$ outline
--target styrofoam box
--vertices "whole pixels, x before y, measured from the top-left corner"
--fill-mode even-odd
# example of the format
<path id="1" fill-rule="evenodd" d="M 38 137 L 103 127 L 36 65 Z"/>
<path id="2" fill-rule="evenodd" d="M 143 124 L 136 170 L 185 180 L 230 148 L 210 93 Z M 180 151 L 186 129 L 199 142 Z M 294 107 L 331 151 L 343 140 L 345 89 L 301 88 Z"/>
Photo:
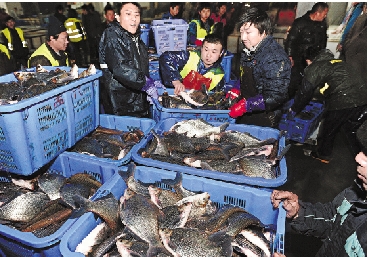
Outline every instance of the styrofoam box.
<path id="1" fill-rule="evenodd" d="M 185 50 L 187 46 L 187 32 L 189 25 L 185 20 L 179 19 L 169 19 L 167 20 L 152 20 L 152 27 L 154 34 L 157 55 L 161 55 L 164 51 L 176 51 Z"/>
<path id="2" fill-rule="evenodd" d="M 106 128 L 119 130 L 125 132 L 131 132 L 138 129 L 142 131 L 146 136 L 149 131 L 153 128 L 156 123 L 154 120 L 146 118 L 139 118 L 127 116 L 120 116 L 104 114 L 100 114 L 99 125 Z M 99 161 L 105 167 L 110 166 L 115 167 L 119 167 L 124 165 L 128 163 L 131 159 L 131 155 L 134 150 L 134 145 L 131 150 L 122 158 L 118 160 L 114 160 L 110 158 L 101 158 L 94 156 L 92 156 L 85 154 L 74 152 L 65 151 L 61 155 L 71 156 L 74 158 L 79 159 L 92 160 Z"/>
<path id="3" fill-rule="evenodd" d="M 182 165 L 174 164 L 160 161 L 149 158 L 143 158 L 139 152 L 134 151 L 132 154 L 132 160 L 138 164 L 170 170 L 182 172 L 188 174 L 235 183 L 264 187 L 269 187 L 269 188 L 281 186 L 287 181 L 287 168 L 285 155 L 281 160 L 278 167 L 276 167 L 276 173 L 277 177 L 274 179 L 267 179 L 259 177 L 250 177 L 243 175 L 238 175 L 216 171 L 207 170 L 198 168 L 190 167 L 184 164 Z M 270 138 L 279 138 L 280 131 L 276 129 L 251 125 L 237 124 L 230 124 L 227 129 L 242 132 L 248 132 L 253 136 L 262 140 Z M 164 132 L 169 131 L 170 128 L 178 122 L 186 119 L 172 118 L 168 118 L 158 122 L 153 129 L 158 135 L 162 135 Z M 135 149 L 139 150 L 145 148 L 151 141 L 153 137 L 153 133 L 149 133 L 147 137 L 139 143 Z M 285 146 L 285 137 L 281 137 L 279 141 L 279 154 Z M 224 123 L 218 122 L 208 122 L 215 126 L 219 126 Z"/>
<path id="4" fill-rule="evenodd" d="M 209 192 L 212 201 L 216 203 L 219 208 L 225 204 L 229 204 L 243 208 L 250 213 L 256 216 L 263 224 L 273 224 L 276 230 L 274 239 L 271 243 L 271 252 L 276 251 L 284 254 L 284 241 L 286 212 L 281 206 L 277 209 L 274 209 L 270 201 L 270 191 L 223 182 L 195 176 L 184 174 L 182 183 L 183 187 L 189 190 L 197 192 Z M 84 257 L 83 253 L 75 252 L 76 247 L 97 225 L 101 223 L 101 219 L 91 213 L 87 213 L 80 217 L 61 239 L 60 246 L 60 250 L 63 256 L 74 257 Z M 159 182 L 163 179 L 175 179 L 176 173 L 172 171 L 149 167 L 141 166 L 136 166 L 135 178 L 145 183 L 157 183 L 160 188 L 168 189 L 168 186 Z M 111 193 L 118 199 L 122 196 L 127 186 L 117 172 L 111 179 L 101 187 L 96 194 L 100 193 L 99 198 Z M 121 170 L 126 171 L 126 168 Z"/>
<path id="5" fill-rule="evenodd" d="M 38 238 L 30 232 L 22 232 L 4 225 L 0 225 L 0 256 L 7 257 L 11 256 L 14 257 L 56 257 L 61 256 L 59 245 L 62 237 L 67 230 L 72 226 L 74 222 L 78 220 L 77 218 L 69 218 L 56 232 L 48 236 L 42 238 Z M 78 158 L 74 158 L 66 156 L 60 156 L 55 160 L 53 161 L 51 166 L 48 170 L 48 172 L 62 175 L 66 177 L 70 177 L 77 173 L 86 173 L 92 175 L 97 180 L 103 184 L 109 180 L 113 176 L 116 171 L 115 169 L 105 166 L 97 161 L 91 160 L 82 163 Z M 0 182 L 12 182 L 4 173 L 0 173 Z M 90 199 L 94 199 L 95 195 Z"/>
<path id="6" fill-rule="evenodd" d="M 50 161 L 62 152 L 73 145 L 91 131 L 94 130 L 99 122 L 99 78 L 103 73 L 97 69 L 97 73 L 84 78 L 78 79 L 68 84 L 28 99 L 23 100 L 18 103 L 5 105 L 0 105 L 0 170 L 2 170 L 21 175 L 29 175 Z M 0 77 L 1 82 L 17 81 L 13 73 Z M 69 71 L 71 67 L 59 67 L 60 69 Z M 50 71 L 58 67 L 43 67 Z M 79 69 L 79 73 L 85 70 L 86 69 Z"/>

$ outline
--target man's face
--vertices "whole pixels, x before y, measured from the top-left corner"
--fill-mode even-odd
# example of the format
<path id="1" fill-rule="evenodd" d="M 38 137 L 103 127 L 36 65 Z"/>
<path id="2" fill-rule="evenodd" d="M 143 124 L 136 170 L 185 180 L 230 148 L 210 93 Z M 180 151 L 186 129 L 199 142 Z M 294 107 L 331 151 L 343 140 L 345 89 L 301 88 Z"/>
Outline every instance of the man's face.
<path id="1" fill-rule="evenodd" d="M 119 16 L 120 25 L 125 29 L 131 33 L 134 34 L 136 33 L 140 23 L 140 14 L 139 9 L 136 5 L 129 3 L 123 6 L 120 11 L 120 18 Z"/>
<path id="2" fill-rule="evenodd" d="M 260 34 L 258 29 L 254 27 L 254 24 L 251 24 L 250 26 L 250 22 L 248 22 L 243 25 L 240 28 L 241 39 L 244 45 L 247 49 L 250 49 L 255 46 L 266 37 L 265 33 L 261 34 Z"/>
<path id="3" fill-rule="evenodd" d="M 51 44 L 50 44 L 52 48 L 56 51 L 65 51 L 67 47 L 68 41 L 68 36 L 67 32 L 61 32 L 56 41 L 53 37 L 51 40 Z"/>
<path id="4" fill-rule="evenodd" d="M 115 18 L 115 14 L 113 10 L 108 10 L 105 15 L 105 18 L 108 23 L 109 23 L 113 22 Z"/>
<path id="5" fill-rule="evenodd" d="M 219 9 L 219 15 L 221 16 L 226 13 L 227 8 L 226 5 L 222 5 Z"/>
<path id="6" fill-rule="evenodd" d="M 202 46 L 201 51 L 201 58 L 206 68 L 208 68 L 210 67 L 221 57 L 222 53 L 222 45 L 218 43 L 217 44 L 211 43 L 210 43 L 206 41 Z"/>
<path id="7" fill-rule="evenodd" d="M 14 29 L 15 25 L 15 21 L 12 19 L 11 19 L 6 22 L 6 26 L 9 28 Z"/>
<path id="8" fill-rule="evenodd" d="M 179 6 L 178 5 L 172 8 L 171 6 L 170 9 L 170 13 L 172 16 L 176 16 L 179 12 Z"/>
<path id="9" fill-rule="evenodd" d="M 199 14 L 200 18 L 203 22 L 207 21 L 210 16 L 211 12 L 210 9 L 201 9 L 203 10 L 199 11 Z"/>
<path id="10" fill-rule="evenodd" d="M 330 9 L 326 8 L 323 12 L 317 12 L 316 15 L 315 20 L 318 21 L 323 21 L 327 16 L 328 10 Z"/>
<path id="11" fill-rule="evenodd" d="M 358 180 L 359 178 L 362 182 L 363 187 L 367 190 L 367 156 L 362 152 L 360 152 L 355 158 L 355 159 L 358 164 L 357 168 L 357 172 Z"/>

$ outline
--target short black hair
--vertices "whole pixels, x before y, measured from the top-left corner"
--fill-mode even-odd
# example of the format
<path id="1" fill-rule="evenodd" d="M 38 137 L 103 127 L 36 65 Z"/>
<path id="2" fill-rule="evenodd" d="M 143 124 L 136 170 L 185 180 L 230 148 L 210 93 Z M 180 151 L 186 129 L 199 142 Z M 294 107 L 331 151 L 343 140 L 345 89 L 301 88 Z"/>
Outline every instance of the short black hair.
<path id="1" fill-rule="evenodd" d="M 221 44 L 221 45 L 223 49 L 224 43 L 222 37 L 221 37 L 216 34 L 212 34 L 214 33 L 210 34 L 207 34 L 204 39 L 203 42 L 204 45 L 204 42 L 212 43 L 217 44 Z"/>
<path id="2" fill-rule="evenodd" d="M 210 9 L 211 11 L 211 3 L 207 2 L 201 2 L 199 6 L 198 11 L 202 11 L 204 9 Z"/>
<path id="3" fill-rule="evenodd" d="M 113 6 L 112 8 L 111 4 L 107 3 L 109 4 L 106 4 L 105 8 L 104 6 L 104 11 L 105 15 L 108 11 L 112 11 L 111 10 L 115 12 Z"/>
<path id="4" fill-rule="evenodd" d="M 270 19 L 266 12 L 254 7 L 255 8 L 248 8 L 240 18 L 239 21 L 239 25 L 242 26 L 246 23 L 250 22 L 249 23 L 254 25 L 254 27 L 258 29 L 260 34 L 262 34 L 265 32 L 266 36 L 272 33 L 272 24 Z"/>
<path id="5" fill-rule="evenodd" d="M 121 10 L 123 7 L 125 5 L 130 3 L 134 5 L 138 8 L 140 13 L 141 13 L 141 9 L 142 9 L 140 4 L 137 2 L 124 2 L 118 5 L 120 6 L 118 8 L 119 12 L 119 16 L 121 11 Z"/>
<path id="6" fill-rule="evenodd" d="M 327 8 L 329 8 L 328 4 L 325 2 L 318 2 L 314 4 L 311 10 L 311 13 L 322 12 Z"/>
<path id="7" fill-rule="evenodd" d="M 179 6 L 180 8 L 181 4 L 180 2 L 170 2 L 170 8 L 175 8 L 173 7 Z"/>
<path id="8" fill-rule="evenodd" d="M 56 12 L 60 11 L 64 11 L 64 7 L 60 4 L 56 6 L 55 9 Z"/>

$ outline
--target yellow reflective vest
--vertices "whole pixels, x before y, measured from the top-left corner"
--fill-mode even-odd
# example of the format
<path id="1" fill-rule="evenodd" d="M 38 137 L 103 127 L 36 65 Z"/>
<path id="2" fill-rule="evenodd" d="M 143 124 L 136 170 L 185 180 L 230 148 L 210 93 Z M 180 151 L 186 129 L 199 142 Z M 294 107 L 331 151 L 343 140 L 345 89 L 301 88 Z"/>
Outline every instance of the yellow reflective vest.
<path id="1" fill-rule="evenodd" d="M 4 28 L 6 29 L 2 30 L 3 33 L 8 42 L 8 48 L 10 51 L 14 51 L 13 46 L 11 34 L 9 28 Z M 23 47 L 27 47 L 27 41 L 25 40 L 23 30 L 19 28 L 15 28 L 22 42 L 23 46 Z"/>
<path id="2" fill-rule="evenodd" d="M 192 20 L 191 22 L 197 23 L 196 24 L 196 35 L 197 33 L 196 37 L 197 39 L 203 41 L 205 37 L 208 33 L 207 32 L 204 28 L 201 27 L 201 23 L 200 20 Z M 212 25 L 210 29 L 210 33 L 213 33 L 214 27 L 214 25 Z"/>
<path id="3" fill-rule="evenodd" d="M 60 65 L 59 61 L 54 58 L 52 54 L 49 50 L 46 45 L 46 43 L 43 43 L 31 56 L 28 61 L 28 66 L 30 69 L 30 59 L 36 56 L 42 55 L 43 56 L 47 58 L 50 62 L 52 66 L 60 66 Z M 66 61 L 67 66 L 69 66 L 68 64 L 69 62 L 67 58 Z"/>
<path id="4" fill-rule="evenodd" d="M 9 51 L 5 45 L 0 44 L 0 52 L 2 52 L 7 55 L 8 59 L 12 58 L 11 57 Z"/>
<path id="5" fill-rule="evenodd" d="M 197 71 L 198 64 L 200 61 L 200 52 L 191 51 L 187 62 L 180 73 L 181 77 L 184 79 L 191 70 Z M 212 68 L 202 76 L 213 79 L 212 80 L 209 89 L 210 90 L 214 89 L 223 78 L 224 76 L 224 71 L 219 67 L 215 67 L 217 68 Z"/>
<path id="6" fill-rule="evenodd" d="M 82 24 L 81 20 L 80 20 L 76 18 L 68 18 L 65 22 L 64 24 L 68 34 L 70 42 L 76 43 L 81 41 L 82 40 L 86 40 L 86 33 Z M 79 23 L 79 26 L 77 26 L 77 23 Z"/>

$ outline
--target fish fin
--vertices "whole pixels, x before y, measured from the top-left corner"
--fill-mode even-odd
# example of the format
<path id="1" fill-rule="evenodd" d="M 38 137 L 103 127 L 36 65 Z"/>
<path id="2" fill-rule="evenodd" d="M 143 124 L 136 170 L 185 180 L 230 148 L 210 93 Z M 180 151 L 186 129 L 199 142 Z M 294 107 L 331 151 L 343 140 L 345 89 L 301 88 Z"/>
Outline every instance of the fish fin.
<path id="1" fill-rule="evenodd" d="M 277 157 L 276 159 L 279 160 L 281 160 L 285 155 L 287 153 L 291 146 L 291 144 L 287 144 L 289 145 L 285 146 Z"/>
<path id="2" fill-rule="evenodd" d="M 173 188 L 175 188 L 175 186 L 180 185 L 182 182 L 182 174 L 181 172 L 177 172 L 176 175 L 177 176 L 173 179 L 161 179 L 161 182 L 168 185 Z"/>
<path id="3" fill-rule="evenodd" d="M 229 122 L 225 122 L 224 124 L 220 125 L 220 126 L 219 129 L 220 127 L 220 132 L 224 132 L 228 127 L 230 124 Z"/>
<path id="4" fill-rule="evenodd" d="M 171 256 L 171 254 L 163 245 L 153 246 L 150 245 L 148 250 L 147 251 L 147 255 L 145 256 L 150 257 L 155 257 L 159 254 L 157 253 L 163 253 L 169 255 L 167 256 Z"/>

